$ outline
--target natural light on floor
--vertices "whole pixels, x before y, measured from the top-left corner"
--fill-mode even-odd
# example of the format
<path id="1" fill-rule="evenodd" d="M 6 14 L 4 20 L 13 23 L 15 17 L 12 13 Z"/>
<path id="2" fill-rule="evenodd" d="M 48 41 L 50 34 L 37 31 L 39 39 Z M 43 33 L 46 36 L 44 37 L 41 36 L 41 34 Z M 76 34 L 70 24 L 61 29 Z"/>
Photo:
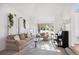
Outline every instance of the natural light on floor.
<path id="1" fill-rule="evenodd" d="M 61 52 L 58 48 L 57 50 L 56 48 L 52 43 L 50 40 L 49 43 L 41 44 L 43 45 L 38 45 L 38 48 L 44 50 L 50 51 Z"/>

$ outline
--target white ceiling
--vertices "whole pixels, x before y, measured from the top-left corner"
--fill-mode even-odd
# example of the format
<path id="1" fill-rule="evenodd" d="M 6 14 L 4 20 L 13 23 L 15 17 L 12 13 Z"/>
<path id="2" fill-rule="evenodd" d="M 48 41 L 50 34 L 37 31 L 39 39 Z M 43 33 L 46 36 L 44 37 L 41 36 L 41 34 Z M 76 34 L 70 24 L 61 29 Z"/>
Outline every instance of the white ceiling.
<path id="1" fill-rule="evenodd" d="M 27 4 L 22 3 L 24 4 L 20 3 L 21 4 L 15 3 L 17 4 L 7 4 L 12 7 L 13 7 L 18 11 L 21 13 L 22 13 L 29 16 L 40 16 L 38 17 L 44 16 L 45 17 L 50 16 L 51 17 L 59 15 L 64 15 L 62 14 L 66 12 L 67 13 L 69 9 L 69 12 L 72 4 L 62 3 L 56 3 L 58 4 L 54 3 L 25 3 Z"/>
<path id="2" fill-rule="evenodd" d="M 34 17 L 35 18 L 39 20 L 38 21 L 42 22 L 44 19 L 44 23 L 47 19 L 47 23 L 48 21 L 52 22 L 52 20 L 58 19 L 56 20 L 64 18 L 69 18 L 70 13 L 72 8 L 72 4 L 68 3 L 9 3 L 11 4 L 5 3 L 7 4 L 4 3 L 3 5 L 6 5 L 17 11 L 25 17 Z M 33 18 L 32 18 L 32 19 L 33 19 Z"/>

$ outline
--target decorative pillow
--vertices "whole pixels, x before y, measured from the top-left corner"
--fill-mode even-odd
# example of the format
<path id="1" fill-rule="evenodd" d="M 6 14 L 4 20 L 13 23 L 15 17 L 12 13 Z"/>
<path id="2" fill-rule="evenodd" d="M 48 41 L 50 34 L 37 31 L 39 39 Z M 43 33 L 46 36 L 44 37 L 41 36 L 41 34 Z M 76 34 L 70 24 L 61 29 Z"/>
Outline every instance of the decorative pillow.
<path id="1" fill-rule="evenodd" d="M 25 36 L 23 32 L 21 35 L 20 33 L 20 38 L 21 40 L 25 40 Z"/>
<path id="2" fill-rule="evenodd" d="M 14 37 L 15 40 L 20 40 L 19 35 L 17 35 L 15 36 Z"/>

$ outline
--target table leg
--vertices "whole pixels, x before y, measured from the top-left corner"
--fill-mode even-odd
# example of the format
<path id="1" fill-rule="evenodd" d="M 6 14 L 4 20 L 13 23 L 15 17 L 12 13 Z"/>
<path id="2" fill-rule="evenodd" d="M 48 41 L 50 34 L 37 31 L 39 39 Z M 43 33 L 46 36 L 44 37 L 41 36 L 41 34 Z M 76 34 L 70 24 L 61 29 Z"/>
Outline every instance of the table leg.
<path id="1" fill-rule="evenodd" d="M 37 41 L 35 41 L 35 47 L 37 47 Z"/>

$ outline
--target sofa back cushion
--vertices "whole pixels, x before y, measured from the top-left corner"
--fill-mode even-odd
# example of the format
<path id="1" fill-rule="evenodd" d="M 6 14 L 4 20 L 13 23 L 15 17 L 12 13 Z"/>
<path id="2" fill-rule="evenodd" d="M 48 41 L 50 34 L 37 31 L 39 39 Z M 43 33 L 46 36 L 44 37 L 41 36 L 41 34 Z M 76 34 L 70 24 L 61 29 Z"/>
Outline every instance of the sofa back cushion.
<path id="1" fill-rule="evenodd" d="M 15 40 L 14 39 L 14 35 L 8 35 L 7 39 Z"/>
<path id="2" fill-rule="evenodd" d="M 25 35 L 26 34 L 22 33 L 18 36 L 20 36 L 20 40 L 25 40 Z"/>

